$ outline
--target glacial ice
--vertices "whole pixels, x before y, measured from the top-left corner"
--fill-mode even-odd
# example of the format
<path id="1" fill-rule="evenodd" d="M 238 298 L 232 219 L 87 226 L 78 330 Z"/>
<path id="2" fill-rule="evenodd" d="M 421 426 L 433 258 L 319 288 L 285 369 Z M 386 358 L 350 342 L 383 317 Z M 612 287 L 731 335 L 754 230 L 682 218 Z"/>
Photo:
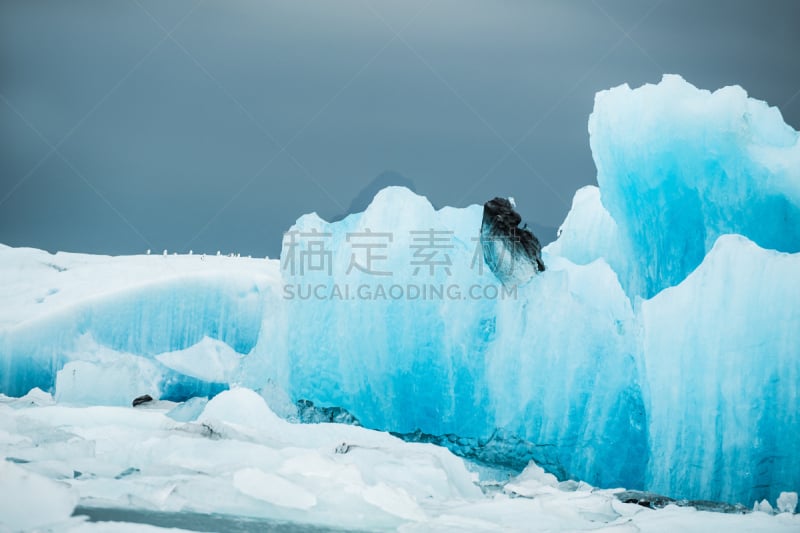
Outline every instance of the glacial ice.
<path id="1" fill-rule="evenodd" d="M 155 359 L 165 366 L 183 375 L 196 378 L 203 381 L 210 382 L 227 383 L 236 381 L 236 374 L 240 367 L 241 356 L 225 343 L 209 337 L 205 337 L 186 349 L 156 355 Z"/>
<path id="2" fill-rule="evenodd" d="M 52 480 L 7 461 L 0 461 L 0 530 L 4 525 L 14 531 L 33 530 L 41 530 L 63 524 L 68 521 L 78 500 L 78 493 L 67 484 Z"/>
<path id="3" fill-rule="evenodd" d="M 660 84 L 631 89 L 626 85 L 599 92 L 589 122 L 590 141 L 603 203 L 620 230 L 618 245 L 630 263 L 630 278 L 623 281 L 629 294 L 650 298 L 664 288 L 678 284 L 700 264 L 719 236 L 726 234 L 740 234 L 764 248 L 793 253 L 800 251 L 800 147 L 797 132 L 784 123 L 778 109 L 748 97 L 742 87 L 730 86 L 713 92 L 697 89 L 679 76 L 665 75 Z"/>
<path id="4" fill-rule="evenodd" d="M 618 489 L 599 489 L 584 483 L 561 482 L 534 464 L 507 481 L 480 480 L 461 460 L 439 446 L 403 442 L 385 433 L 341 424 L 292 424 L 274 415 L 256 392 L 236 387 L 209 400 L 198 421 L 177 422 L 166 415 L 180 406 L 165 401 L 151 408 L 64 406 L 38 392 L 21 400 L 0 396 L 0 455 L 8 458 L 0 463 L 0 530 L 44 530 L 57 532 L 126 531 L 164 531 L 147 523 L 208 530 L 312 530 L 312 526 L 371 531 L 552 531 L 556 530 L 631 531 L 797 531 L 800 515 L 758 513 L 727 515 L 671 506 L 655 511 L 617 499 Z M 104 516 L 103 522 L 85 522 L 85 516 Z"/>
<path id="5" fill-rule="evenodd" d="M 126 354 L 119 354 L 116 360 L 112 362 L 70 361 L 57 373 L 55 386 L 57 402 L 87 405 L 129 405 L 133 399 L 146 393 L 155 398 L 161 398 L 160 384 L 161 377 L 156 366 L 143 358 Z"/>
<path id="6" fill-rule="evenodd" d="M 407 434 L 448 435 L 468 443 L 489 439 L 499 429 L 520 439 L 516 463 L 533 459 L 560 480 L 579 479 L 594 486 L 642 489 L 674 497 L 750 503 L 800 489 L 798 386 L 800 367 L 800 140 L 775 109 L 748 98 L 740 87 L 702 92 L 676 76 L 634 90 L 624 86 L 599 93 L 588 125 L 600 186 L 579 189 L 557 239 L 542 251 L 547 270 L 508 293 L 483 262 L 480 248 L 481 206 L 435 210 L 426 199 L 400 187 L 379 192 L 366 210 L 331 224 L 312 214 L 301 217 L 285 236 L 281 261 L 229 257 L 173 256 L 100 257 L 0 247 L 0 299 L 0 391 L 19 397 L 35 386 L 52 392 L 62 405 L 129 405 L 133 397 L 153 391 L 165 401 L 212 396 L 230 387 L 249 387 L 260 394 L 232 396 L 256 408 L 254 417 L 234 421 L 230 405 L 211 417 L 229 393 L 173 411 L 170 419 L 241 440 L 279 438 L 264 423 L 295 435 L 303 431 L 276 416 L 293 417 L 297 400 L 345 408 L 366 427 Z M 402 490 L 379 487 L 379 476 L 360 497 L 404 502 Z M 254 470 L 239 475 L 238 495 L 262 474 Z M 414 505 L 397 504 L 404 520 L 417 516 Z M 241 466 L 274 475 L 267 462 Z M 297 505 L 312 501 L 295 491 Z M 273 497 L 252 489 L 257 501 Z M 601 515 L 614 506 L 602 503 Z"/>
<path id="7" fill-rule="evenodd" d="M 751 497 L 767 496 L 773 503 L 781 490 L 795 490 L 800 484 L 800 464 L 794 451 L 800 441 L 800 412 L 797 408 L 800 369 L 800 254 L 785 254 L 761 248 L 740 235 L 720 236 L 702 264 L 681 283 L 642 303 L 640 322 L 643 331 L 641 364 L 646 378 L 649 443 L 648 481 L 664 493 L 688 498 L 703 493 L 716 500 L 741 501 L 742 487 L 771 487 L 770 491 L 749 490 Z M 664 468 L 664 464 L 694 465 L 692 474 Z"/>

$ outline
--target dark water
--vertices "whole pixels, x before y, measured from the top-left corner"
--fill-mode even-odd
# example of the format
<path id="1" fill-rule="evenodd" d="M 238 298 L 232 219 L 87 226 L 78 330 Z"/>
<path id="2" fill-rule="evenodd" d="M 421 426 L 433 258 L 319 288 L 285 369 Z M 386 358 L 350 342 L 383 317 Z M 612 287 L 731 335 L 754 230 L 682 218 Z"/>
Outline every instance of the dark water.
<path id="1" fill-rule="evenodd" d="M 150 525 L 165 528 L 177 528 L 201 532 L 223 532 L 228 533 L 263 532 L 270 533 L 274 532 L 289 533 L 341 533 L 345 531 L 355 531 L 351 529 L 340 529 L 293 522 L 288 522 L 259 518 L 252 518 L 219 514 L 208 514 L 193 512 L 165 512 L 145 510 L 110 508 L 98 508 L 77 506 L 72 516 L 87 516 L 90 522 L 124 522 Z"/>

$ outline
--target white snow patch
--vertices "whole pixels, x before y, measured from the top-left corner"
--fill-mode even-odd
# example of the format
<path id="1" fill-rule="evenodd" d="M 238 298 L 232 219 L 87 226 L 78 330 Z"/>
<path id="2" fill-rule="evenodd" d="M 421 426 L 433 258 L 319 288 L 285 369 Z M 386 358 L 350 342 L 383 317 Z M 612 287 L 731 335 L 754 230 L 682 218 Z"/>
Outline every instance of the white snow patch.
<path id="1" fill-rule="evenodd" d="M 221 341 L 204 336 L 201 341 L 183 350 L 163 353 L 155 356 L 156 360 L 169 368 L 187 376 L 210 382 L 226 382 L 233 381 L 240 364 L 242 356 L 225 343 Z"/>
<path id="2" fill-rule="evenodd" d="M 5 526 L 14 531 L 36 529 L 56 525 L 69 519 L 78 501 L 77 493 L 66 484 L 51 480 L 22 468 L 6 461 L 0 461 L 0 526 Z"/>
<path id="3" fill-rule="evenodd" d="M 236 488 L 243 493 L 254 498 L 279 506 L 307 510 L 317 505 L 317 498 L 311 493 L 299 486 L 277 475 L 265 472 L 256 468 L 247 468 L 234 472 L 233 483 Z"/>
<path id="4" fill-rule="evenodd" d="M 777 501 L 777 508 L 779 512 L 784 513 L 794 513 L 797 506 L 798 500 L 798 496 L 797 492 L 781 492 Z"/>

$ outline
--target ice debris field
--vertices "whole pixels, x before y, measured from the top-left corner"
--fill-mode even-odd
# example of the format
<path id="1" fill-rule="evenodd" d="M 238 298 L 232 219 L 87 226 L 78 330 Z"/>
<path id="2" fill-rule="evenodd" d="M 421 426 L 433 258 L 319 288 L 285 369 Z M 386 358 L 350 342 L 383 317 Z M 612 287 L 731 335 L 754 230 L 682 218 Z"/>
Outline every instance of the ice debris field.
<path id="1" fill-rule="evenodd" d="M 482 207 L 434 209 L 426 199 L 402 188 L 384 188 L 365 211 L 334 223 L 306 214 L 286 233 L 281 260 L 194 254 L 111 257 L 0 247 L 0 456 L 0 529 L 92 530 L 109 526 L 79 518 L 106 509 L 138 510 L 136 517 L 116 515 L 115 530 L 143 530 L 137 521 L 193 529 L 189 522 L 169 522 L 165 516 L 203 516 L 206 525 L 236 516 L 216 529 L 294 524 L 369 530 L 447 531 L 612 529 L 616 531 L 799 531 L 796 493 L 800 488 L 800 135 L 784 123 L 779 112 L 732 86 L 708 93 L 676 76 L 667 76 L 658 84 L 598 92 L 588 126 L 599 186 L 579 189 L 557 239 L 542 250 L 546 269 L 519 286 L 504 287 L 476 254 Z M 621 500 L 622 487 L 684 500 L 743 504 L 731 515 L 668 503 L 657 511 Z M 133 408 L 130 401 L 146 393 L 156 400 Z M 299 424 L 330 419 L 362 424 Z M 364 253 L 376 261 L 364 269 Z"/>

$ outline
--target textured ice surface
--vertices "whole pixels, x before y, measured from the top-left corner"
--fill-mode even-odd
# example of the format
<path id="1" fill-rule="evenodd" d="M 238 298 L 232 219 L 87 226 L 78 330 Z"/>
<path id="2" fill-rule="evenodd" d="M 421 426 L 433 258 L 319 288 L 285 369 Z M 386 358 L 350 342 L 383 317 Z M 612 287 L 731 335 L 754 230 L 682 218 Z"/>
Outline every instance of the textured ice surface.
<path id="1" fill-rule="evenodd" d="M 409 434 L 417 429 L 430 434 L 485 438 L 498 426 L 540 446 L 532 456 L 562 477 L 574 476 L 600 485 L 644 486 L 647 451 L 646 422 L 637 364 L 634 314 L 613 270 L 601 259 L 581 267 L 556 256 L 545 259 L 550 268 L 506 298 L 470 298 L 470 287 L 501 286 L 490 270 L 476 267 L 471 259 L 482 252 L 477 239 L 483 212 L 477 205 L 465 210 L 434 210 L 427 201 L 405 189 L 387 189 L 379 193 L 364 214 L 354 215 L 333 226 L 312 215 L 301 218 L 292 229 L 300 234 L 330 234 L 331 271 L 291 272 L 283 257 L 285 282 L 292 286 L 350 287 L 351 292 L 366 286 L 368 299 L 331 298 L 324 301 L 300 298 L 297 290 L 284 302 L 291 326 L 284 361 L 278 360 L 278 381 L 295 398 L 307 398 L 321 405 L 343 405 L 365 425 Z M 398 274 L 384 279 L 354 270 L 346 272 L 353 252 L 344 244 L 348 233 L 363 233 L 368 227 L 374 232 L 391 231 L 394 238 L 381 253 L 390 258 L 381 267 Z M 449 274 L 441 268 L 414 276 L 409 250 L 412 232 L 422 227 L 452 232 Z M 461 291 L 453 297 L 421 299 L 372 297 L 381 285 L 399 284 L 407 292 L 410 286 L 443 284 Z M 302 241 L 296 256 L 306 250 Z"/>
<path id="2" fill-rule="evenodd" d="M 483 353 L 495 324 L 494 304 L 488 300 L 470 300 L 411 296 L 412 291 L 443 287 L 465 291 L 473 284 L 499 284 L 487 267 L 482 274 L 470 265 L 476 254 L 482 266 L 482 250 L 478 241 L 482 208 L 434 210 L 427 200 L 401 187 L 381 190 L 364 213 L 352 215 L 337 224 L 328 224 L 314 215 L 302 216 L 291 230 L 300 234 L 331 233 L 325 246 L 333 252 L 329 262 L 333 271 L 300 271 L 298 265 L 291 265 L 288 246 L 282 258 L 284 282 L 294 292 L 285 294 L 284 305 L 291 331 L 286 337 L 281 359 L 276 359 L 277 381 L 296 399 L 308 399 L 322 405 L 340 405 L 352 413 L 366 426 L 406 432 L 421 428 L 430 433 L 454 433 L 468 435 L 485 426 L 488 416 L 486 391 L 475 385 L 484 381 L 485 363 Z M 369 274 L 354 268 L 347 272 L 354 252 L 347 242 L 347 233 L 365 235 L 367 228 L 374 233 L 391 233 L 392 241 L 369 239 L 387 246 L 378 252 L 388 259 L 372 264 L 373 271 L 392 273 L 386 276 Z M 445 232 L 447 248 L 440 253 L 442 262 L 446 251 L 448 264 L 430 268 L 413 264 L 415 230 Z M 314 241 L 310 236 L 300 241 L 294 256 L 297 261 Z M 302 294 L 309 288 L 323 287 L 319 293 L 325 300 Z M 336 288 L 350 291 L 350 298 L 329 297 Z"/>
<path id="3" fill-rule="evenodd" d="M 215 339 L 205 337 L 198 342 L 186 349 L 156 355 L 155 359 L 167 367 L 183 375 L 196 378 L 203 381 L 227 383 L 235 381 L 237 372 L 240 367 L 241 356 L 225 343 Z"/>
<path id="4" fill-rule="evenodd" d="M 800 486 L 800 463 L 794 451 L 800 442 L 800 412 L 797 408 L 800 374 L 800 253 L 791 255 L 762 249 L 742 236 L 721 236 L 699 267 L 682 284 L 666 290 L 642 304 L 641 317 L 644 385 L 650 447 L 647 487 L 677 497 L 694 497 L 702 493 L 707 500 L 742 501 L 742 487 L 772 487 L 771 491 L 750 491 L 752 497 L 768 496 L 773 502 L 781 490 L 790 490 Z M 693 466 L 689 471 L 663 468 L 665 464 Z"/>
<path id="5" fill-rule="evenodd" d="M 101 257 L 0 247 L 0 368 L 0 389 L 18 397 L 34 387 L 53 392 L 65 404 L 127 405 L 137 395 L 156 392 L 166 401 L 213 395 L 230 386 L 247 385 L 285 418 L 299 416 L 294 402 L 303 399 L 321 408 L 341 406 L 368 428 L 454 439 L 453 450 L 508 434 L 505 465 L 534 459 L 560 479 L 579 479 L 596 486 L 642 489 L 678 498 L 775 502 L 781 493 L 800 488 L 798 385 L 800 378 L 800 220 L 800 143 L 776 110 L 749 99 L 740 88 L 703 92 L 675 77 L 631 91 L 626 85 L 599 94 L 589 123 L 599 185 L 578 190 L 558 240 L 543 251 L 547 270 L 507 295 L 483 262 L 480 246 L 481 206 L 435 210 L 426 199 L 400 187 L 381 190 L 367 210 L 330 225 L 314 214 L 301 217 L 287 235 L 281 262 L 227 257 L 177 256 Z M 172 423 L 195 421 L 210 438 L 230 434 L 262 439 L 254 419 L 220 426 L 208 417 L 216 404 L 198 402 L 172 411 Z M 372 268 L 365 268 L 365 242 L 378 243 Z M 394 494 L 403 503 L 403 493 L 375 486 L 362 494 Z M 407 518 L 417 512 L 404 503 L 393 509 Z M 239 474 L 242 488 L 259 473 Z"/>
<path id="6" fill-rule="evenodd" d="M 67 522 L 78 500 L 78 494 L 68 484 L 52 480 L 7 461 L 0 461 L 0 530 L 3 525 L 13 531 L 32 530 L 58 526 Z"/>
<path id="7" fill-rule="evenodd" d="M 196 420 L 200 415 L 204 409 L 209 399 L 202 397 L 194 397 L 177 405 L 165 414 L 167 416 L 179 422 L 188 422 Z"/>
<path id="8" fill-rule="evenodd" d="M 42 251 L 1 247 L 0 253 L 3 282 L 0 286 L 0 295 L 8 304 L 0 314 L 0 357 L 7 371 L 0 375 L 0 388 L 14 395 L 23 395 L 31 386 L 52 389 L 57 371 L 69 360 L 83 355 L 77 350 L 80 339 L 88 337 L 105 348 L 150 358 L 162 353 L 185 349 L 208 337 L 222 341 L 241 354 L 248 353 L 257 341 L 265 305 L 262 292 L 272 278 L 271 269 L 254 267 L 268 263 L 263 260 L 192 256 L 174 257 L 149 256 L 111 257 L 61 253 L 52 255 Z M 161 389 L 168 390 L 173 383 L 164 383 Z"/>
<path id="9" fill-rule="evenodd" d="M 779 512 L 794 513 L 797 507 L 798 499 L 798 494 L 795 492 L 782 492 L 778 498 L 777 503 L 777 508 Z"/>
<path id="10" fill-rule="evenodd" d="M 632 278 L 624 281 L 629 293 L 650 297 L 662 289 L 679 283 L 700 264 L 719 236 L 728 233 L 742 234 L 762 247 L 787 252 L 800 252 L 800 146 L 797 132 L 784 123 L 778 109 L 748 97 L 740 86 L 727 87 L 713 92 L 699 90 L 679 77 L 667 75 L 660 84 L 631 89 L 626 85 L 598 93 L 589 123 L 590 141 L 603 203 L 621 230 L 619 245 L 630 262 Z"/>
<path id="11" fill-rule="evenodd" d="M 198 421 L 180 423 L 166 416 L 168 406 L 141 409 L 129 407 L 82 407 L 54 405 L 39 393 L 22 401 L 0 396 L 0 464 L 0 530 L 95 531 L 158 531 L 133 521 L 207 530 L 315 531 L 307 526 L 336 527 L 348 531 L 606 531 L 798 531 L 800 515 L 755 512 L 745 515 L 727 515 L 671 506 L 655 511 L 617 500 L 618 489 L 606 490 L 575 482 L 561 483 L 534 464 L 506 482 L 493 482 L 491 492 L 485 495 L 463 461 L 439 446 L 403 442 L 385 433 L 339 424 L 291 424 L 272 413 L 258 393 L 240 388 L 221 393 L 207 404 Z M 78 502 L 77 513 L 119 522 L 84 523 L 80 517 L 70 517 Z"/>

